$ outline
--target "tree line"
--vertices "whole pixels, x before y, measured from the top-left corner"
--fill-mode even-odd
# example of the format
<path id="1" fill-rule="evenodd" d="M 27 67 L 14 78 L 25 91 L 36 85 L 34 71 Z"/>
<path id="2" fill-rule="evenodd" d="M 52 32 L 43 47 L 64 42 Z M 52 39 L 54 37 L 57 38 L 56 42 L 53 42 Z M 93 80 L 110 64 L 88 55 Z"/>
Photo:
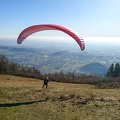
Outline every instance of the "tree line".
<path id="1" fill-rule="evenodd" d="M 0 74 L 7 74 L 19 76 L 27 77 L 36 78 L 41 78 L 39 79 L 43 78 L 43 75 L 40 71 L 40 70 L 33 68 L 35 67 L 30 67 L 22 65 L 18 63 L 9 61 L 9 60 L 6 56 L 1 54 L 0 57 Z"/>

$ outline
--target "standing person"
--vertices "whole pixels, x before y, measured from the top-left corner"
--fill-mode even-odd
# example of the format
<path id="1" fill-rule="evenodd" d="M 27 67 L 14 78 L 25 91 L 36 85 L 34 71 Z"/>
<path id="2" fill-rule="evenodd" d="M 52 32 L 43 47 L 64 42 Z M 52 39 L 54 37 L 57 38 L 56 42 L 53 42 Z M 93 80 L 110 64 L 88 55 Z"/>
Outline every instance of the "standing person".
<path id="1" fill-rule="evenodd" d="M 47 90 L 49 79 L 48 77 L 45 77 L 43 87 L 42 85 L 42 89 L 45 85 Z"/>

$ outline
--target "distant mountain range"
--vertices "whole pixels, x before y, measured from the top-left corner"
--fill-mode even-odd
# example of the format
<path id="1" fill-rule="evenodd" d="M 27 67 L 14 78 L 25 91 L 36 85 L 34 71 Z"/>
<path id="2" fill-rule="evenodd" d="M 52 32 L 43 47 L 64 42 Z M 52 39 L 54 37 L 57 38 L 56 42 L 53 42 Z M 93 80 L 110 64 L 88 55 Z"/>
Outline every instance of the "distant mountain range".
<path id="1" fill-rule="evenodd" d="M 50 73 L 59 72 L 63 70 L 65 72 L 86 73 L 89 74 L 89 73 L 104 74 L 106 73 L 109 67 L 112 63 L 119 62 L 120 58 L 119 51 L 120 53 L 120 49 L 117 48 L 111 49 L 111 47 L 104 48 L 103 46 L 91 48 L 88 47 L 86 50 L 81 52 L 78 48 L 72 46 L 74 45 L 70 44 L 69 43 L 66 47 L 66 44 L 59 44 L 59 46 L 57 42 L 55 44 L 54 42 L 54 47 L 49 47 L 49 45 L 44 43 L 44 44 L 40 46 L 40 48 L 20 46 L 15 45 L 15 46 L 4 45 L 0 45 L 0 53 L 4 54 L 5 56 L 9 58 L 10 61 L 17 62 L 23 65 L 37 68 L 38 69 L 42 72 L 45 73 Z"/>

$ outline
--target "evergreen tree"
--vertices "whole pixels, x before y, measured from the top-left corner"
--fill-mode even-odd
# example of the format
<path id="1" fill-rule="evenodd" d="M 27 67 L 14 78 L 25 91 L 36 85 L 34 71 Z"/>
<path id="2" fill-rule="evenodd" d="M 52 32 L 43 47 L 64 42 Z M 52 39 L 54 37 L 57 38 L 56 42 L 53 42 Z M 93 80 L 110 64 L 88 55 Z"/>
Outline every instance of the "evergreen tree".
<path id="1" fill-rule="evenodd" d="M 120 67 L 119 63 L 116 63 L 115 66 L 115 77 L 118 77 L 120 74 Z"/>
<path id="2" fill-rule="evenodd" d="M 108 70 L 107 75 L 109 77 L 115 76 L 114 75 L 114 64 L 112 63 Z"/>
<path id="3" fill-rule="evenodd" d="M 112 63 L 108 70 L 107 75 L 109 77 L 116 77 L 120 76 L 120 64 L 118 63 L 115 64 L 115 65 Z"/>

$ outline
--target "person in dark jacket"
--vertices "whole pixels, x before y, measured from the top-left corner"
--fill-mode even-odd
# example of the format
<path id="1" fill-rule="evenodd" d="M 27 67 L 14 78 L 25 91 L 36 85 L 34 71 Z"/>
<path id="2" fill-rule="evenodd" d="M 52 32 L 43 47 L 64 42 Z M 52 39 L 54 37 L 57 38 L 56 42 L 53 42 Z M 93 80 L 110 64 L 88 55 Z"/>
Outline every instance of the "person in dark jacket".
<path id="1" fill-rule="evenodd" d="M 45 77 L 43 86 L 42 87 L 43 89 L 45 85 L 47 90 L 49 79 L 48 77 Z"/>

